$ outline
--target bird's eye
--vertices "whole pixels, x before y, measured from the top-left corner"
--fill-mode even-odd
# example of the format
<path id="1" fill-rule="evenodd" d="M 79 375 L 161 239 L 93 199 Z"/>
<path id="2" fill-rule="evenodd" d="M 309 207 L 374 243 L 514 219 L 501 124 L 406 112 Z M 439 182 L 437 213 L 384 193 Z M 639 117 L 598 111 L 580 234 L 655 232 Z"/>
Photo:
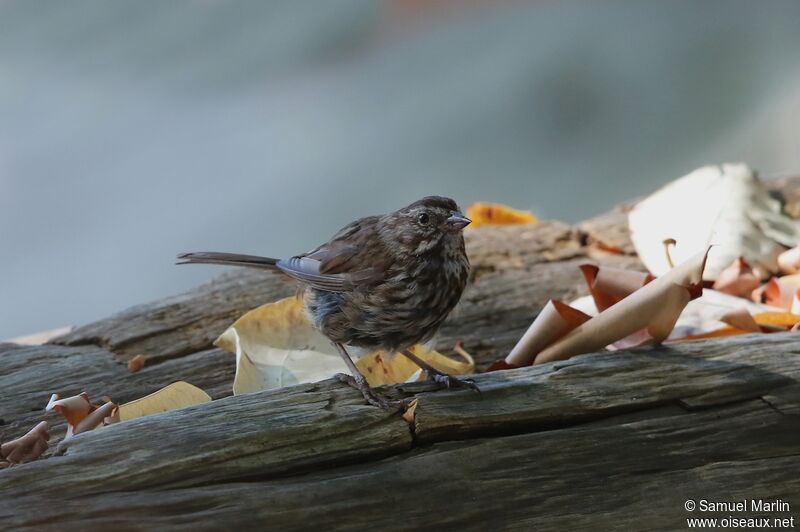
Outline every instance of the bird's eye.
<path id="1" fill-rule="evenodd" d="M 419 223 L 423 225 L 427 225 L 429 223 L 430 219 L 429 215 L 427 213 L 423 212 L 418 215 L 418 219 Z"/>

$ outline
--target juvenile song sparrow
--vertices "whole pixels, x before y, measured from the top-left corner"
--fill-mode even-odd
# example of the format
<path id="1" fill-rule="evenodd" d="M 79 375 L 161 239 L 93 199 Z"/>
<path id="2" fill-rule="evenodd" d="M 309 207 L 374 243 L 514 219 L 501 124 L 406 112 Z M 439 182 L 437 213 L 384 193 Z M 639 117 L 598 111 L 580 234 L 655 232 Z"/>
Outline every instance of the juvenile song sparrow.
<path id="1" fill-rule="evenodd" d="M 304 287 L 304 303 L 313 324 L 334 343 L 352 375 L 336 375 L 339 379 L 360 390 L 369 403 L 386 408 L 394 408 L 399 404 L 386 399 L 370 388 L 346 351 L 345 346 L 402 353 L 426 371 L 429 377 L 450 387 L 466 385 L 475 388 L 471 381 L 461 381 L 435 369 L 408 350 L 412 345 L 429 340 L 458 302 L 467 282 L 469 267 L 462 231 L 469 222 L 452 199 L 431 195 L 389 214 L 361 218 L 344 227 L 328 242 L 307 253 L 284 259 L 211 252 L 186 253 L 178 256 L 179 264 L 200 263 L 244 266 L 277 270 L 300 282 Z"/>

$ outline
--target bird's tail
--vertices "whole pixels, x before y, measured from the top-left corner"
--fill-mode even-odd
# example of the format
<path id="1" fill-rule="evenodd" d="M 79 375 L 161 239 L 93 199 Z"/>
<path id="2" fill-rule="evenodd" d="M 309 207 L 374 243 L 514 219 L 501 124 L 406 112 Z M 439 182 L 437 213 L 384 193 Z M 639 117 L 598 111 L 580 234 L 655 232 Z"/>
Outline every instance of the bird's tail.
<path id="1" fill-rule="evenodd" d="M 228 253 L 212 252 L 193 252 L 189 253 L 183 253 L 178 255 L 176 264 L 208 264 L 227 265 L 267 269 L 276 269 L 277 259 L 257 256 Z"/>

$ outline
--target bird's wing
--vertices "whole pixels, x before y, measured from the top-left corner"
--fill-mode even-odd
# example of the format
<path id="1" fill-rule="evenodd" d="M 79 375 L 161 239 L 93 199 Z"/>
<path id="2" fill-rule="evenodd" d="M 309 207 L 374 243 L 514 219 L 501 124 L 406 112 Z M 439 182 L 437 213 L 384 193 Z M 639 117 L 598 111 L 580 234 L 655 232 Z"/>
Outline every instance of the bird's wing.
<path id="1" fill-rule="evenodd" d="M 351 290 L 364 283 L 380 276 L 381 257 L 386 253 L 380 253 L 380 245 L 376 227 L 378 217 L 367 217 L 353 222 L 342 229 L 327 243 L 303 255 L 278 261 L 276 266 L 290 276 L 312 287 L 322 290 L 339 292 Z"/>
<path id="2" fill-rule="evenodd" d="M 305 284 L 318 289 L 327 291 L 340 292 L 352 289 L 353 284 L 347 274 L 325 274 L 320 272 L 320 261 L 315 259 L 299 256 L 286 259 L 282 259 L 277 262 L 276 266 L 286 274 L 291 277 Z"/>

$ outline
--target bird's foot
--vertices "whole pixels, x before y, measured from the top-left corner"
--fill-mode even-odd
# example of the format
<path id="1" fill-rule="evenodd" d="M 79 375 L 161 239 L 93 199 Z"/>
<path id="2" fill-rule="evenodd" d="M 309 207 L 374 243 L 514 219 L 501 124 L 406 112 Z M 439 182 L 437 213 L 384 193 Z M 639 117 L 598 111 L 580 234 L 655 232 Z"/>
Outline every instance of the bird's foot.
<path id="1" fill-rule="evenodd" d="M 430 370 L 426 370 L 429 379 L 450 389 L 461 388 L 468 388 L 480 393 L 480 389 L 474 381 L 473 379 L 460 379 L 451 375 L 447 374 L 431 368 Z"/>
<path id="2" fill-rule="evenodd" d="M 372 405 L 376 406 L 389 411 L 404 410 L 407 406 L 407 401 L 403 400 L 391 400 L 378 393 L 370 387 L 365 378 L 361 375 L 355 376 L 343 373 L 338 373 L 333 376 L 341 382 L 346 384 L 360 391 L 367 402 Z"/>
<path id="3" fill-rule="evenodd" d="M 429 379 L 449 389 L 460 388 L 470 388 L 480 394 L 480 390 L 476 383 L 471 379 L 464 379 L 462 380 L 439 370 L 420 358 L 410 350 L 407 349 L 400 352 L 425 371 Z"/>

